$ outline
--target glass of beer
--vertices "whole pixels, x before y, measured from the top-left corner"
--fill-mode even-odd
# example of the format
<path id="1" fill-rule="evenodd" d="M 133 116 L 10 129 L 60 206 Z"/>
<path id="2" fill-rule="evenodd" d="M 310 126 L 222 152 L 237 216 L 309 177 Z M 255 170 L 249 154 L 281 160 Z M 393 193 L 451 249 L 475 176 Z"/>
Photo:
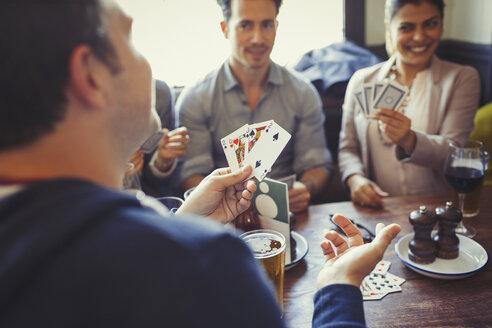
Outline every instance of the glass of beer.
<path id="1" fill-rule="evenodd" d="M 282 313 L 283 313 L 283 291 L 285 259 L 285 250 L 286 244 L 284 236 L 280 233 L 276 231 L 263 229 L 259 229 L 244 233 L 240 236 L 248 245 L 252 251 L 256 259 L 260 261 L 263 267 L 274 286 L 276 291 L 277 299 L 279 305 Z"/>

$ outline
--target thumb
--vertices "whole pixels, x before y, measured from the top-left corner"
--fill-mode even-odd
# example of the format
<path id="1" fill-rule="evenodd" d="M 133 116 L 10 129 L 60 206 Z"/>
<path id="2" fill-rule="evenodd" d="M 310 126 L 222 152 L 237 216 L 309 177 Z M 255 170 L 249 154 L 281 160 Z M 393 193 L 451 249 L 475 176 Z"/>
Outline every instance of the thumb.
<path id="1" fill-rule="evenodd" d="M 376 235 L 375 239 L 370 244 L 375 244 L 383 256 L 385 251 L 392 241 L 398 234 L 401 230 L 401 227 L 397 224 L 391 224 L 385 227 L 382 223 L 378 223 L 376 227 Z"/>
<path id="2" fill-rule="evenodd" d="M 378 185 L 373 182 L 371 184 L 372 189 L 376 192 L 376 194 L 380 197 L 388 197 L 389 195 L 389 194 L 381 189 Z"/>
<path id="3" fill-rule="evenodd" d="M 252 170 L 252 169 L 251 165 L 247 165 L 242 168 L 238 171 L 231 172 L 226 174 L 219 175 L 214 177 L 214 180 L 219 181 L 223 186 L 227 187 L 243 181 L 251 174 Z"/>

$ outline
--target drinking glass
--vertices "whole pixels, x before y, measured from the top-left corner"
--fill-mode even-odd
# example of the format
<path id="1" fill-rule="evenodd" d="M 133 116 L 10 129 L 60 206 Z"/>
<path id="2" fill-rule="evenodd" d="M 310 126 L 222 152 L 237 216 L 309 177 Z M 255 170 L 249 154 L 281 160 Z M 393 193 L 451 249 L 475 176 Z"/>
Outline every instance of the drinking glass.
<path id="1" fill-rule="evenodd" d="M 475 217 L 479 214 L 480 210 L 480 204 L 481 192 L 483 188 L 484 180 L 482 180 L 478 187 L 466 195 L 464 202 L 463 218 L 471 218 Z M 485 166 L 485 170 L 487 170 L 490 157 L 488 153 L 484 152 L 482 157 Z M 458 205 L 458 193 L 454 191 L 453 196 L 453 202 Z"/>
<path id="2" fill-rule="evenodd" d="M 285 266 L 285 250 L 286 244 L 285 237 L 280 232 L 271 230 L 260 229 L 258 230 L 254 230 L 244 233 L 239 236 L 243 239 L 253 252 L 255 258 L 260 261 L 267 275 L 275 287 L 277 299 L 279 305 L 282 313 L 283 313 L 283 290 Z"/>
<path id="3" fill-rule="evenodd" d="M 174 214 L 184 202 L 181 198 L 173 196 L 164 196 L 166 197 L 161 197 L 156 199 L 161 202 L 170 212 Z"/>
<path id="4" fill-rule="evenodd" d="M 137 171 L 136 172 L 135 167 L 133 163 L 127 163 L 126 166 L 123 179 L 123 189 L 131 192 L 134 191 L 140 191 L 141 189 L 140 178 Z"/>
<path id="5" fill-rule="evenodd" d="M 486 154 L 483 150 L 483 145 L 481 141 L 469 140 L 463 147 L 454 141 L 450 142 L 448 153 L 445 163 L 444 170 L 445 177 L 447 181 L 458 194 L 459 209 L 463 214 L 465 195 L 479 186 L 483 179 L 485 173 L 486 167 L 484 160 Z M 456 233 L 472 238 L 476 235 L 476 230 L 472 227 L 465 227 L 462 219 L 456 229 Z"/>

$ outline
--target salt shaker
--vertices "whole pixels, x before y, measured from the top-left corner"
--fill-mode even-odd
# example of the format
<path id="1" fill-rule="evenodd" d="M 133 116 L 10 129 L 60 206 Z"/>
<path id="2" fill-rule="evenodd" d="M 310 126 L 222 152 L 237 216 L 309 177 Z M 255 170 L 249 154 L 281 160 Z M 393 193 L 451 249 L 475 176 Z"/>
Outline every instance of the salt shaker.
<path id="1" fill-rule="evenodd" d="M 432 230 L 437 220 L 436 215 L 432 211 L 427 211 L 426 207 L 422 205 L 419 209 L 411 212 L 409 216 L 409 220 L 413 227 L 415 232 L 414 237 L 410 242 L 409 245 L 408 257 L 414 262 L 422 264 L 426 264 L 434 262 L 437 250 L 436 245 L 431 237 Z"/>
<path id="2" fill-rule="evenodd" d="M 460 210 L 454 206 L 452 202 L 446 202 L 445 208 L 436 208 L 435 212 L 439 227 L 438 232 L 433 239 L 437 246 L 437 257 L 445 259 L 453 259 L 458 257 L 459 253 L 459 238 L 456 236 L 455 229 L 462 218 L 462 214 Z"/>

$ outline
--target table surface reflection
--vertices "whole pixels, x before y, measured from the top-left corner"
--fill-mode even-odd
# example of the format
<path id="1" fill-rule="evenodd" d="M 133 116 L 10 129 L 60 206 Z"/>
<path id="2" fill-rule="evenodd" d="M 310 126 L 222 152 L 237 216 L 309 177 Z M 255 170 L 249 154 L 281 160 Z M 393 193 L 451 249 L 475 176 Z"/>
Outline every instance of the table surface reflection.
<path id="1" fill-rule="evenodd" d="M 366 324 L 370 327 L 417 327 L 427 326 L 492 327 L 492 273 L 489 262 L 480 272 L 465 279 L 453 280 L 442 280 L 430 278 L 419 274 L 406 267 L 398 258 L 395 252 L 396 239 L 389 247 L 383 258 L 392 262 L 389 272 L 407 280 L 402 286 L 402 292 L 389 294 L 379 301 L 364 301 Z M 408 216 L 411 211 L 418 209 L 420 205 L 425 205 L 431 210 L 444 205 L 446 201 L 451 199 L 451 193 L 442 194 L 398 197 L 392 197 L 385 200 L 385 208 L 377 210 L 360 207 L 349 202 L 341 202 L 310 206 L 306 213 L 297 215 L 295 230 L 307 238 L 309 245 L 309 251 L 305 258 L 298 265 L 286 272 L 284 286 L 284 318 L 288 327 L 296 328 L 311 327 L 316 278 L 324 259 L 319 247 L 324 229 L 331 229 L 332 225 L 329 219 L 329 214 L 340 213 L 352 218 L 374 231 L 376 225 L 379 221 L 387 224 L 395 222 L 402 226 L 401 236 L 414 231 L 408 220 Z M 492 187 L 483 187 L 480 203 L 481 208 L 478 217 L 465 219 L 464 223 L 478 229 L 474 240 L 483 246 L 490 256 L 492 249 Z"/>

